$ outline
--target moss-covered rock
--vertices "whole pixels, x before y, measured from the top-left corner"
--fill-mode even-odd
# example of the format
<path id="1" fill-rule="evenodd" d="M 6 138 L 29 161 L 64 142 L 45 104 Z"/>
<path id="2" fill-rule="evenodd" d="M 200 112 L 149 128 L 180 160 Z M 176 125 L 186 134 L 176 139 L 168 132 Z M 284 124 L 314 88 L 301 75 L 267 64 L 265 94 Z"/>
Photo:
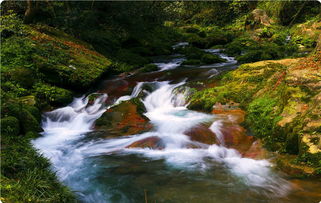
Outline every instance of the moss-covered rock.
<path id="1" fill-rule="evenodd" d="M 1 134 L 4 136 L 15 136 L 19 135 L 20 129 L 19 121 L 16 117 L 10 116 L 6 117 L 1 119 Z"/>
<path id="2" fill-rule="evenodd" d="M 15 81 L 20 85 L 23 87 L 27 88 L 31 88 L 35 82 L 35 74 L 31 69 L 25 68 L 16 68 L 12 70 L 10 70 L 10 75 L 11 79 Z"/>
<path id="3" fill-rule="evenodd" d="M 43 25 L 37 25 L 35 26 L 25 26 L 24 31 L 26 35 L 16 35 L 4 40 L 2 46 L 4 48 L 1 55 L 5 60 L 1 60 L 1 65 L 6 68 L 3 69 L 10 73 L 12 79 L 24 87 L 31 88 L 38 78 L 55 85 L 73 87 L 71 88 L 80 89 L 84 87 L 88 87 L 101 77 L 109 68 L 111 64 L 110 60 L 95 51 L 87 44 L 63 32 L 51 27 Z"/>
<path id="4" fill-rule="evenodd" d="M 111 136 L 115 134 L 116 135 L 127 135 L 138 134 L 146 131 L 151 129 L 151 125 L 146 117 L 141 114 L 144 112 L 144 106 L 139 99 L 133 99 L 128 101 L 125 101 L 107 110 L 96 122 L 95 128 L 101 131 L 105 131 L 107 135 Z"/>
<path id="5" fill-rule="evenodd" d="M 29 112 L 30 112 L 33 117 L 36 118 L 36 119 L 40 124 L 41 120 L 41 114 L 40 110 L 36 107 L 35 106 L 25 105 L 24 108 Z"/>
<path id="6" fill-rule="evenodd" d="M 48 103 L 55 106 L 65 105 L 71 102 L 73 98 L 73 95 L 71 91 L 61 88 L 47 84 L 41 83 L 37 83 L 34 87 L 34 93 L 36 97 L 39 102 L 39 105 L 43 105 L 42 104 L 47 102 Z"/>
<path id="7" fill-rule="evenodd" d="M 232 101 L 239 103 L 241 107 L 247 111 L 245 123 L 251 130 L 256 137 L 262 139 L 264 146 L 273 151 L 277 151 L 281 153 L 295 154 L 301 165 L 307 165 L 316 168 L 320 167 L 321 141 L 320 124 L 320 103 L 321 99 L 320 86 L 320 79 L 321 75 L 317 71 L 321 65 L 319 61 L 313 59 L 317 56 L 314 55 L 309 57 L 298 59 L 289 59 L 270 61 L 265 61 L 242 65 L 236 70 L 226 73 L 222 78 L 218 86 L 197 92 L 193 95 L 190 101 L 190 108 L 210 111 L 214 104 L 218 103 L 226 104 Z"/>
<path id="8" fill-rule="evenodd" d="M 218 63 L 226 61 L 227 60 L 223 59 L 217 55 L 211 54 L 204 54 L 201 59 L 201 61 L 205 64 L 209 64 Z"/>
<path id="9" fill-rule="evenodd" d="M 8 115 L 16 117 L 19 121 L 21 129 L 20 129 L 23 134 L 24 134 L 30 131 L 39 132 L 41 129 L 38 121 L 36 117 L 34 117 L 25 107 L 24 109 L 25 106 L 21 104 L 12 104 L 8 106 L 7 106 L 5 111 Z"/>

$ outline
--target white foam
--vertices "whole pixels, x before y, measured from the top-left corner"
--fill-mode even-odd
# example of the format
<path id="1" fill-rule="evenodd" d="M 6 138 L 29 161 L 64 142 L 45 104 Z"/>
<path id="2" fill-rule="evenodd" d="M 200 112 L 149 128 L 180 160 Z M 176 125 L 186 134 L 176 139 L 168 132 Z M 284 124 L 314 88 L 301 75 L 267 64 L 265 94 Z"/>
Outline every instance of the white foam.
<path id="1" fill-rule="evenodd" d="M 161 71 L 167 70 L 174 69 L 180 66 L 185 59 L 183 58 L 176 58 L 168 62 L 157 63 L 153 63 L 156 65 L 160 68 L 160 72 Z"/>

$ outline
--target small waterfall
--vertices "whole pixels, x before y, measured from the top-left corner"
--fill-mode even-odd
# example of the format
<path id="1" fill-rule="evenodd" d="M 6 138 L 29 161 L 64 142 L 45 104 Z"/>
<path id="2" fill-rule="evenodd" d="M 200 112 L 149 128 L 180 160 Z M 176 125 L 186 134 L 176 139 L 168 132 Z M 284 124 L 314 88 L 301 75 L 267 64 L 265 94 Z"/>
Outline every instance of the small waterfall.
<path id="1" fill-rule="evenodd" d="M 185 59 L 183 58 L 177 58 L 173 59 L 173 60 L 169 62 L 155 63 L 154 64 L 158 66 L 160 68 L 160 72 L 161 71 L 167 70 L 174 69 L 180 66 Z"/>
<path id="2" fill-rule="evenodd" d="M 138 82 L 136 86 L 134 88 L 131 94 L 132 95 L 127 95 L 119 97 L 114 104 L 115 105 L 111 105 L 113 106 L 117 105 L 124 101 L 127 101 L 133 98 L 137 97 L 142 90 L 142 88 L 145 82 Z"/>

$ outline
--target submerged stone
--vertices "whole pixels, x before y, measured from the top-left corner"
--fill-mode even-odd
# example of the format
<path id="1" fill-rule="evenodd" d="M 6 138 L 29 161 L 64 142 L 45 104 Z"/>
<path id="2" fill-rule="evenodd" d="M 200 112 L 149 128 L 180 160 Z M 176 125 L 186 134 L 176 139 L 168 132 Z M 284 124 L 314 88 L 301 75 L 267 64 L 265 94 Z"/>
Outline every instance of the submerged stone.
<path id="1" fill-rule="evenodd" d="M 152 137 L 145 138 L 141 140 L 135 142 L 126 147 L 127 148 L 143 148 L 158 149 L 158 150 L 166 148 L 165 147 L 165 145 L 161 139 L 157 136 L 150 136 Z"/>

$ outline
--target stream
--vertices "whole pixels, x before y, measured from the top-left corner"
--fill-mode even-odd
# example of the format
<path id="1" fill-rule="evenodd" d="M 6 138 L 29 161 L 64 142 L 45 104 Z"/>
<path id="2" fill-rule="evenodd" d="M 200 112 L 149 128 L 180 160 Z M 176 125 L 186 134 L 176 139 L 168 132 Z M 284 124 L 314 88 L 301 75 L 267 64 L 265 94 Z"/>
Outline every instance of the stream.
<path id="1" fill-rule="evenodd" d="M 79 202 L 93 202 L 97 203 L 110 202 L 216 202 L 220 203 L 247 202 L 318 202 L 317 182 L 292 179 L 274 169 L 271 162 L 267 159 L 253 159 L 245 156 L 236 149 L 227 146 L 224 142 L 223 133 L 227 117 L 188 110 L 186 98 L 190 91 L 185 85 L 200 83 L 221 73 L 237 68 L 237 61 L 232 57 L 227 56 L 216 49 L 208 49 L 207 52 L 218 55 L 227 60 L 226 62 L 203 66 L 185 66 L 181 65 L 185 59 L 183 55 L 161 56 L 156 58 L 154 63 L 159 67 L 159 71 L 147 73 L 141 73 L 103 80 L 97 91 L 97 95 L 93 102 L 88 95 L 75 99 L 68 106 L 44 113 L 42 122 L 43 136 L 32 141 L 33 146 L 49 159 L 52 165 L 52 170 L 56 172 L 59 179 L 77 195 Z M 102 132 L 95 127 L 95 121 L 123 103 L 137 97 L 141 100 L 145 110 L 144 115 L 148 119 L 148 123 L 151 127 L 139 133 L 124 135 L 118 130 Z M 206 126 L 206 130 L 216 136 L 215 143 L 204 143 L 191 139 L 186 132 L 200 126 Z M 152 143 L 155 147 L 139 147 L 137 143 L 145 142 Z M 187 44 L 181 43 L 175 46 L 183 46 Z"/>

